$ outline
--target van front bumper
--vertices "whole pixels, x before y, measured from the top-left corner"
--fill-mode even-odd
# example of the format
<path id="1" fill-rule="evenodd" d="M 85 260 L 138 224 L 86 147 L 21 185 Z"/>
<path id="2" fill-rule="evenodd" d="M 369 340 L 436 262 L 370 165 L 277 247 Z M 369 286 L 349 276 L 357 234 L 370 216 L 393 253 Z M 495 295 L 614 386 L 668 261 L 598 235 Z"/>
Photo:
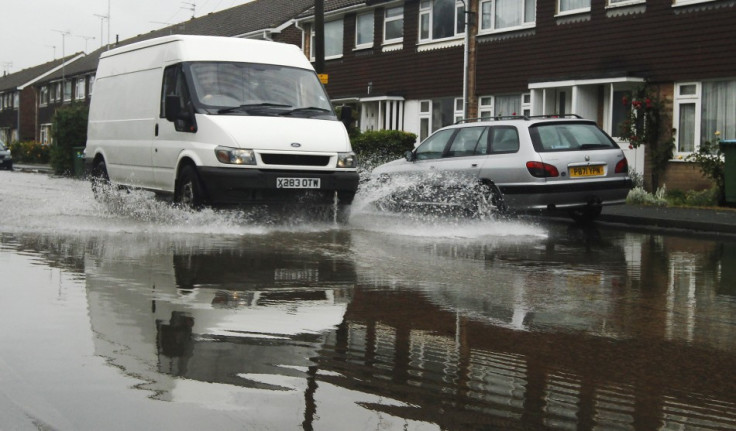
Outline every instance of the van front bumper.
<path id="1" fill-rule="evenodd" d="M 326 204 L 333 203 L 336 191 L 340 204 L 351 204 L 358 187 L 359 179 L 358 173 L 353 171 L 300 171 L 249 169 L 213 167 L 198 167 L 198 171 L 207 195 L 210 204 L 230 205 L 267 203 Z M 307 178 L 320 180 L 320 189 L 303 188 L 295 189 L 277 188 L 277 178 Z"/>

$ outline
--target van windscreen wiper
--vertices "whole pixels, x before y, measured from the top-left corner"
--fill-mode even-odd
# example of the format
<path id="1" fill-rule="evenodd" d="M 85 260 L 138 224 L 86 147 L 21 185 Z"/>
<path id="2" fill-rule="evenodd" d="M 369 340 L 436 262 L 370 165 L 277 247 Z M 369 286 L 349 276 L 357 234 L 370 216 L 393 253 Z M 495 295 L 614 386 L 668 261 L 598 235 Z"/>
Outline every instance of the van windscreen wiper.
<path id="1" fill-rule="evenodd" d="M 240 111 L 244 112 L 248 112 L 249 109 L 256 108 L 290 108 L 291 105 L 271 103 L 265 103 L 261 103 L 245 104 L 221 109 L 217 111 L 219 115 L 220 114 L 236 112 Z"/>
<path id="2" fill-rule="evenodd" d="M 318 107 L 310 106 L 308 107 L 303 107 L 297 108 L 284 112 L 280 114 L 285 116 L 290 115 L 297 113 L 308 113 L 312 112 L 318 115 L 327 113 L 331 113 L 331 110 Z"/>

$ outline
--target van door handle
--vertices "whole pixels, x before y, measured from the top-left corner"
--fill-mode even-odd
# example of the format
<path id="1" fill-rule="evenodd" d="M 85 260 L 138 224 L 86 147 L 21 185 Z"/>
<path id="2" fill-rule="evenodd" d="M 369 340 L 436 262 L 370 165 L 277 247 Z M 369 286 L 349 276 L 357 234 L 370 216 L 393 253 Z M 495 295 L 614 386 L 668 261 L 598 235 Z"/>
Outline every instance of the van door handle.
<path id="1" fill-rule="evenodd" d="M 155 136 L 158 136 L 159 134 L 159 126 L 157 122 L 155 125 Z"/>
<path id="2" fill-rule="evenodd" d="M 477 163 L 473 163 L 472 165 L 471 163 L 471 167 L 476 168 L 474 167 L 478 167 L 478 164 Z"/>

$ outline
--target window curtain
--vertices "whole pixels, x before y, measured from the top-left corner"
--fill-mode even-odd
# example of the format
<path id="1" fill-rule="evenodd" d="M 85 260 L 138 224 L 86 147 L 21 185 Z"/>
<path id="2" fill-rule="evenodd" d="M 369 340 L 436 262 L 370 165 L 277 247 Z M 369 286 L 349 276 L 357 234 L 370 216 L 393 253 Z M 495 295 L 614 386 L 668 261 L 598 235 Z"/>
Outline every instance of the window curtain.
<path id="1" fill-rule="evenodd" d="M 495 28 L 497 29 L 509 27 L 518 26 L 522 24 L 523 12 L 523 3 L 518 0 L 496 0 L 495 21 Z"/>
<path id="2" fill-rule="evenodd" d="M 497 96 L 495 99 L 495 116 L 521 115 L 521 97 L 518 95 L 513 95 L 511 96 Z"/>
<path id="3" fill-rule="evenodd" d="M 702 87 L 702 96 L 701 137 L 702 141 L 710 141 L 714 140 L 716 131 L 720 132 L 720 139 L 736 139 L 736 80 L 732 81 L 723 81 L 703 82 Z"/>
<path id="4" fill-rule="evenodd" d="M 579 9 L 588 8 L 590 7 L 590 0 L 559 0 L 559 11 L 562 12 Z"/>
<path id="5" fill-rule="evenodd" d="M 683 103 L 679 105 L 679 125 L 677 133 L 678 133 L 678 146 L 677 151 L 682 152 L 692 152 L 695 148 L 694 142 L 695 128 L 695 103 Z"/>

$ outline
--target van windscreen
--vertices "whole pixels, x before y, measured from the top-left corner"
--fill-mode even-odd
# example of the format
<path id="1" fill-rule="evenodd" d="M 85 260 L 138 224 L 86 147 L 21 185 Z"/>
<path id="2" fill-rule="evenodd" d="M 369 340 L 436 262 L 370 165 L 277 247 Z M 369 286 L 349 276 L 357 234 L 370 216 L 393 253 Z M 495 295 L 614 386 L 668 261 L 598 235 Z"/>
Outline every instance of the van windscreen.
<path id="1" fill-rule="evenodd" d="M 250 115 L 263 116 L 286 115 L 332 119 L 336 119 L 329 100 L 315 73 L 310 70 L 276 65 L 228 62 L 192 62 L 185 64 L 186 73 L 191 81 L 192 97 L 199 112 L 211 114 L 232 115 Z"/>

